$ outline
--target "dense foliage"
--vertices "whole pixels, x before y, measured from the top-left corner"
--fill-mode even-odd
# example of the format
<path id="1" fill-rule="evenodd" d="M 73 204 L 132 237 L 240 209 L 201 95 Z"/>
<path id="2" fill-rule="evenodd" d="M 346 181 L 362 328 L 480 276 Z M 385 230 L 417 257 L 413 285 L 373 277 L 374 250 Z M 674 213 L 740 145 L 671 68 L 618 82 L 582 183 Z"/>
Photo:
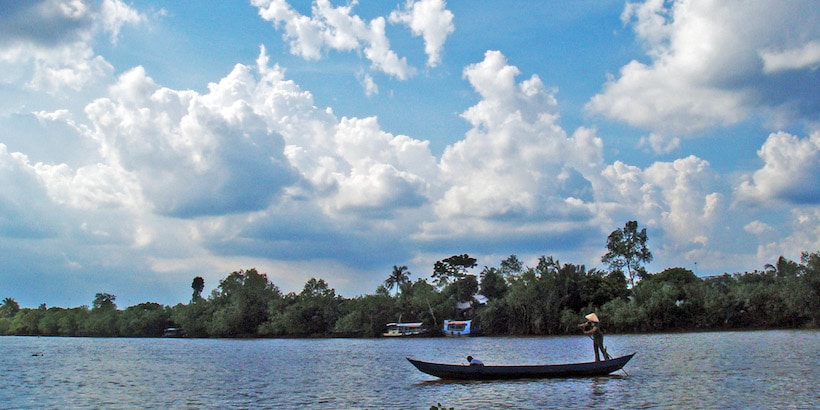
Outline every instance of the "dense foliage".
<path id="1" fill-rule="evenodd" d="M 455 255 L 436 263 L 431 283 L 424 279 L 409 280 L 410 273 L 405 266 L 394 266 L 385 283 L 373 294 L 350 298 L 341 297 L 322 279 L 310 279 L 301 292 L 284 294 L 266 276 L 252 269 L 233 272 L 206 298 L 200 296 L 205 284 L 201 277 L 193 278 L 191 302 L 170 307 L 148 302 L 119 310 L 115 303 L 116 295 L 97 293 L 91 305 L 68 309 L 56 307 L 20 308 L 14 299 L 7 297 L 0 304 L 0 334 L 13 335 L 159 337 L 168 327 L 179 327 L 187 337 L 374 337 L 384 332 L 386 323 L 398 321 L 423 321 L 430 329 L 440 329 L 443 321 L 471 314 L 487 335 L 534 335 L 575 334 L 584 314 L 596 311 L 606 332 L 639 332 L 768 328 L 820 327 L 820 252 L 803 253 L 799 263 L 783 258 L 759 271 L 700 278 L 688 269 L 676 267 L 652 274 L 645 271 L 639 262 L 647 260 L 648 250 L 619 266 L 628 267 L 639 280 L 631 288 L 624 272 L 618 267 L 610 271 L 586 270 L 583 265 L 563 264 L 551 257 L 541 257 L 535 267 L 525 267 L 514 254 L 502 261 L 498 267 L 485 267 L 476 275 L 469 273 L 477 264 L 469 255 Z M 456 303 L 473 301 L 469 312 L 456 310 Z M 488 298 L 487 304 L 479 304 L 473 297 L 478 292 Z M 618 259 L 616 244 L 611 243 L 610 254 L 611 261 Z M 626 225 L 633 232 L 637 226 Z"/>

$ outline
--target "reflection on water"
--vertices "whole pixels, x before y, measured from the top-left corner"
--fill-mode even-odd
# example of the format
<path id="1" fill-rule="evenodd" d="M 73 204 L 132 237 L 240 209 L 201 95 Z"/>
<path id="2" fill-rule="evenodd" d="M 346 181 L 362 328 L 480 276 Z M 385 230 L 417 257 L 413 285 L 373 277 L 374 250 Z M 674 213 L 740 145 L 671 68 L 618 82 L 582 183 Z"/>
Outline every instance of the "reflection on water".
<path id="1" fill-rule="evenodd" d="M 417 371 L 403 358 L 412 357 L 430 361 L 463 363 L 468 353 L 490 364 L 561 363 L 591 360 L 593 353 L 588 337 L 428 339 L 227 340 L 48 338 L 0 337 L 0 408 L 215 408 L 428 408 L 439 403 L 447 407 L 476 408 L 812 408 L 820 404 L 818 364 L 820 360 L 820 332 L 812 331 L 741 332 L 606 336 L 609 351 L 618 355 L 638 352 L 622 373 L 595 378 L 493 381 L 443 381 Z"/>

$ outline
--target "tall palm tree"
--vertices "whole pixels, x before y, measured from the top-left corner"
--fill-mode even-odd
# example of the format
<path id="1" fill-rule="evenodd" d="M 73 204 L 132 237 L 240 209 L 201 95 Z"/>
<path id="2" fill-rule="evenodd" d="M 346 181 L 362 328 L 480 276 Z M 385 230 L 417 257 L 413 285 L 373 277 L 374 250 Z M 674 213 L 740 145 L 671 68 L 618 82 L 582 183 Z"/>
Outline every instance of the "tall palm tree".
<path id="1" fill-rule="evenodd" d="M 389 277 L 385 280 L 384 284 L 387 289 L 392 290 L 395 286 L 396 290 L 396 296 L 400 289 L 402 284 L 409 282 L 409 277 L 410 273 L 407 266 L 398 266 L 394 265 L 392 272 Z"/>
<path id="2" fill-rule="evenodd" d="M 15 315 L 20 309 L 19 304 L 12 298 L 6 297 L 0 305 L 0 317 L 11 317 Z"/>

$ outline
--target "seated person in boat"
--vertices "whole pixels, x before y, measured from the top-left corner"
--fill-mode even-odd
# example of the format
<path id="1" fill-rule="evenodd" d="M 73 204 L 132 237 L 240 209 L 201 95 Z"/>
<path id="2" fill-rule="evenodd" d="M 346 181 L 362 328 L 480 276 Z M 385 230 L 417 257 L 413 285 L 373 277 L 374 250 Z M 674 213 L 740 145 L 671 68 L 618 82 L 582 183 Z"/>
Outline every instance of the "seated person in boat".
<path id="1" fill-rule="evenodd" d="M 469 365 L 474 366 L 484 366 L 484 363 L 480 360 L 471 356 L 468 355 L 467 358 Z"/>

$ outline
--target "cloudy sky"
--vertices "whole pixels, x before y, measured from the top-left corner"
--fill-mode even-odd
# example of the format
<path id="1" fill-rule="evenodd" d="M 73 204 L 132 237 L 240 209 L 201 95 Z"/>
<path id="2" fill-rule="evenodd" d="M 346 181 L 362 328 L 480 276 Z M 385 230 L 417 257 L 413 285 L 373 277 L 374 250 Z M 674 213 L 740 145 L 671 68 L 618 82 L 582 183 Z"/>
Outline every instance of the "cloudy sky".
<path id="1" fill-rule="evenodd" d="M 702 276 L 760 269 L 781 255 L 798 261 L 801 251 L 820 251 L 820 9 L 814 1 L 648 1 L 580 0 L 561 2 L 404 0 L 314 1 L 257 0 L 204 2 L 185 0 L 0 0 L 0 297 L 12 297 L 25 307 L 90 305 L 96 292 L 113 293 L 120 308 L 151 300 L 168 305 L 189 301 L 193 276 L 205 277 L 207 293 L 232 271 L 257 267 L 285 292 L 299 291 L 310 277 L 323 278 L 345 298 L 374 292 L 396 265 L 408 265 L 412 280 L 431 275 L 434 261 L 465 252 L 491 267 L 513 253 L 531 267 L 541 255 L 601 269 L 607 234 L 633 219 L 648 230 L 652 272 L 681 265 Z"/>

